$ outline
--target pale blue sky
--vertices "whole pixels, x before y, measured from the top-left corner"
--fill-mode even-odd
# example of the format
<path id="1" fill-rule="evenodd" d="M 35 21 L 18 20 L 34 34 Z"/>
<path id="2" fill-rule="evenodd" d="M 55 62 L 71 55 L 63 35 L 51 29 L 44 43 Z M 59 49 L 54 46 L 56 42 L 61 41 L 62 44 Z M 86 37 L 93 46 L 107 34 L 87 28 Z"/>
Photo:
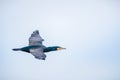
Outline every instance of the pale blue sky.
<path id="1" fill-rule="evenodd" d="M 0 37 L 1 35 L 0 44 L 1 42 L 0 51 L 0 80 L 120 80 L 120 1 L 118 0 L 61 0 L 57 0 L 59 1 L 53 0 L 0 0 Z M 15 52 L 11 50 L 12 48 L 21 47 L 28 45 L 28 39 L 32 32 L 37 29 L 38 29 L 43 39 L 45 38 L 44 45 L 49 46 L 56 45 L 68 48 L 66 50 L 47 53 L 47 59 L 44 61 L 35 59 L 32 55 L 22 52 Z"/>

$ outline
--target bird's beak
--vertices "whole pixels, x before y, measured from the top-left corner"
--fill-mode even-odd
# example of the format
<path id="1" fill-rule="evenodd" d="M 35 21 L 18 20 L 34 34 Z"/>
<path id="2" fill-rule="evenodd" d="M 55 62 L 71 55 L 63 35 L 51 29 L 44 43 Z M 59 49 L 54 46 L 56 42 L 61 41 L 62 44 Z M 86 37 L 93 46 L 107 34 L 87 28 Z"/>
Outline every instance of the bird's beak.
<path id="1" fill-rule="evenodd" d="M 67 48 L 57 48 L 57 50 L 62 50 Z"/>
<path id="2" fill-rule="evenodd" d="M 67 48 L 63 48 L 61 49 L 65 49 Z"/>

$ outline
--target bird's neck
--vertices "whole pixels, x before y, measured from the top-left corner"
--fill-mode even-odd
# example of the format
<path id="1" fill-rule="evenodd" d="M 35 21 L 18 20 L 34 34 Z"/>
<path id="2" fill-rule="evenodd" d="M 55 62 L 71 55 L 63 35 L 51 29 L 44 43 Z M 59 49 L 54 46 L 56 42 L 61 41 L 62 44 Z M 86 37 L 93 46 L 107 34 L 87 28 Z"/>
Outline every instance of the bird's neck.
<path id="1" fill-rule="evenodd" d="M 44 52 L 56 51 L 57 50 L 53 47 L 46 47 L 44 50 Z"/>

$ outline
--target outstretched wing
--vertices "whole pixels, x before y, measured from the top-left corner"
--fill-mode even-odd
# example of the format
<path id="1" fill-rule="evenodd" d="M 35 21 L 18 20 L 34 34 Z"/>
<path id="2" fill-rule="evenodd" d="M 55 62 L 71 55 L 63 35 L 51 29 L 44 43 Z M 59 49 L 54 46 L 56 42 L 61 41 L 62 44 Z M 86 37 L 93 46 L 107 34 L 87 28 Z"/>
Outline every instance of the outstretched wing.
<path id="1" fill-rule="evenodd" d="M 29 39 L 29 46 L 37 45 L 41 46 L 42 45 L 42 41 L 44 41 L 44 38 L 43 40 L 39 34 L 39 31 L 37 30 L 35 31 L 31 34 L 31 35 Z"/>
<path id="2" fill-rule="evenodd" d="M 43 48 L 37 48 L 33 49 L 30 49 L 30 53 L 37 59 L 45 60 L 46 56 L 43 52 Z"/>

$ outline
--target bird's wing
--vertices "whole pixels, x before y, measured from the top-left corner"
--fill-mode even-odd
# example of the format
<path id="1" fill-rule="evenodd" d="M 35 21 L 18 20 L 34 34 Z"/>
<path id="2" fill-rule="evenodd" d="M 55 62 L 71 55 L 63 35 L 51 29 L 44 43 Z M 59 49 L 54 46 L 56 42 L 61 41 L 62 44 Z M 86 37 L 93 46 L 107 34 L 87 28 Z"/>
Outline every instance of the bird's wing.
<path id="1" fill-rule="evenodd" d="M 34 49 L 30 49 L 30 53 L 36 58 L 38 59 L 45 60 L 46 56 L 43 51 L 43 48 L 32 48 Z"/>
<path id="2" fill-rule="evenodd" d="M 44 38 L 43 40 L 39 34 L 39 31 L 37 30 L 35 31 L 31 34 L 31 35 L 29 39 L 29 46 L 37 45 L 41 46 L 42 45 L 42 41 L 44 41 Z"/>

